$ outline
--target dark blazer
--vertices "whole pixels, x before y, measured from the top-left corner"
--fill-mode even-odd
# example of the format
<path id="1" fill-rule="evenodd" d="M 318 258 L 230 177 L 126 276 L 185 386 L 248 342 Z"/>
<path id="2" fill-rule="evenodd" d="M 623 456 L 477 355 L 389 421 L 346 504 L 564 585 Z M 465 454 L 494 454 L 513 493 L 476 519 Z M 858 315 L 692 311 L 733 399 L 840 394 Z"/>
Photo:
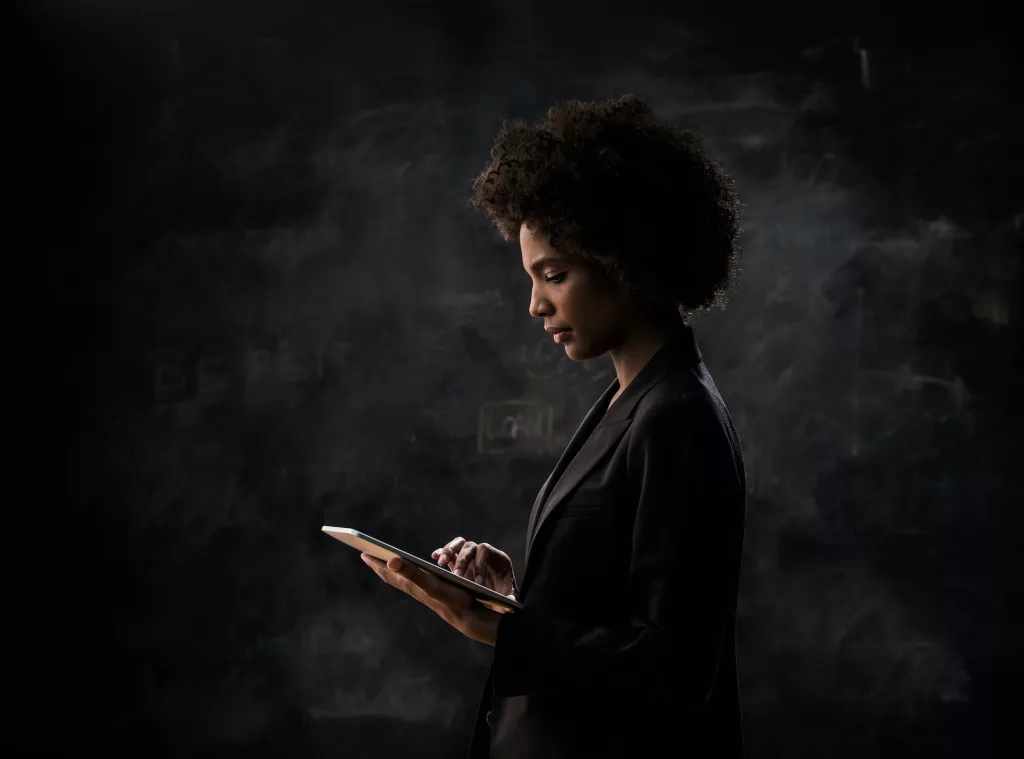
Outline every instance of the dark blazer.
<path id="1" fill-rule="evenodd" d="M 683 327 L 653 356 L 609 409 L 608 405 L 619 386 L 617 378 L 591 408 L 540 491 L 529 520 L 525 567 L 519 584 L 524 610 L 504 615 L 499 625 L 492 664 L 480 703 L 468 756 L 472 759 L 561 759 L 569 757 L 633 756 L 658 749 L 657 756 L 735 758 L 743 757 L 742 721 L 735 653 L 735 617 L 745 517 L 745 475 L 739 439 L 726 406 L 703 362 L 691 328 Z"/>

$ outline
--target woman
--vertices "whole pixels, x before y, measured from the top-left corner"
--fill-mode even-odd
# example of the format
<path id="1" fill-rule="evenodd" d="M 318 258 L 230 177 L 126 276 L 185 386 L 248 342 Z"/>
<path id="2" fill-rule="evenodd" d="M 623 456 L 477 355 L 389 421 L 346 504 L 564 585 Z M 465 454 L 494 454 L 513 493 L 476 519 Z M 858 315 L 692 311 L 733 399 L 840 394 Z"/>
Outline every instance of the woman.
<path id="1" fill-rule="evenodd" d="M 745 474 L 739 440 L 728 411 L 706 369 L 687 319 L 695 312 L 724 304 L 737 272 L 740 205 L 727 174 L 703 151 L 699 135 L 657 122 L 643 98 L 627 95 L 604 101 L 571 101 L 549 108 L 546 119 L 535 126 L 507 120 L 499 130 L 488 167 L 475 179 L 473 200 L 508 240 L 519 239 L 523 266 L 533 283 L 530 311 L 576 361 L 610 354 L 617 376 L 588 413 L 537 498 L 527 527 L 527 561 L 519 583 L 508 555 L 488 544 L 455 539 L 433 553 L 439 564 L 523 602 L 524 610 L 503 615 L 414 567 L 364 557 L 384 579 L 416 597 L 465 634 L 495 647 L 492 668 L 479 705 L 470 758 L 597 757 L 658 750 L 658 756 L 743 757 L 742 723 L 735 655 L 735 614 L 745 514 Z"/>

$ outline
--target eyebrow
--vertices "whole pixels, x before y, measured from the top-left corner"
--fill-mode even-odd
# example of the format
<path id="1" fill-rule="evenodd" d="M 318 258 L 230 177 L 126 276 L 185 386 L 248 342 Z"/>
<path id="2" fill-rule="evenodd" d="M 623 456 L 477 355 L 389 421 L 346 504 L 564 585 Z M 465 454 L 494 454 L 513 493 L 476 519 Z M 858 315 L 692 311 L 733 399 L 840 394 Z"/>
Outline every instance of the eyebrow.
<path id="1" fill-rule="evenodd" d="M 559 256 L 551 255 L 545 255 L 531 264 L 531 270 L 537 270 L 547 263 L 566 263 L 567 259 Z"/>

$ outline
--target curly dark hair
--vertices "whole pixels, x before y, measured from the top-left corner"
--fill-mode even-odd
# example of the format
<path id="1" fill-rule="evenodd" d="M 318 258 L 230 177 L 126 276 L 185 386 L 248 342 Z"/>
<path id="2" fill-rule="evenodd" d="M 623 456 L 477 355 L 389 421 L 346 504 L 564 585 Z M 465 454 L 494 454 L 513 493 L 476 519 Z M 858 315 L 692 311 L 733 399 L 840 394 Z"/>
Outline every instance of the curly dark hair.
<path id="1" fill-rule="evenodd" d="M 689 130 L 657 122 L 646 99 L 633 93 L 598 101 L 569 100 L 549 107 L 546 119 L 531 127 L 521 119 L 504 120 L 498 131 L 487 168 L 474 180 L 472 206 L 485 212 L 507 241 L 517 240 L 523 222 L 536 233 L 549 235 L 551 246 L 568 258 L 592 262 L 618 283 L 628 301 L 643 300 L 659 317 L 685 321 L 695 312 L 725 306 L 738 273 L 741 206 L 728 173 L 704 152 L 701 135 Z"/>

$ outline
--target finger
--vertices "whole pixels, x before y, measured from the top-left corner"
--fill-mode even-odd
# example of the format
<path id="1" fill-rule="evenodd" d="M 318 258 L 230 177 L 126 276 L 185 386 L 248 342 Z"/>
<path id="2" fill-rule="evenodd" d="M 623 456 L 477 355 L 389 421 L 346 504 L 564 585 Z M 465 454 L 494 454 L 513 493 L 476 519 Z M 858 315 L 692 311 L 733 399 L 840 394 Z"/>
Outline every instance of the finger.
<path id="1" fill-rule="evenodd" d="M 429 595 L 436 587 L 437 579 L 413 564 L 398 557 L 393 557 L 386 562 L 380 562 L 383 570 L 380 572 L 387 582 L 420 600 L 425 600 L 421 597 L 424 591 Z"/>
<path id="2" fill-rule="evenodd" d="M 465 539 L 461 537 L 457 537 L 441 548 L 436 550 L 439 566 L 444 566 L 451 563 L 455 557 L 465 544 Z"/>
<path id="3" fill-rule="evenodd" d="M 458 576 L 464 576 L 468 564 L 474 559 L 477 546 L 478 545 L 471 541 L 465 543 L 457 555 L 452 572 Z"/>
<path id="4" fill-rule="evenodd" d="M 454 618 L 450 609 L 453 597 L 449 588 L 439 580 L 410 562 L 404 561 L 398 557 L 394 557 L 386 562 L 361 553 L 364 562 L 371 566 L 381 579 L 393 587 L 400 590 L 431 609 L 447 621 Z"/>
<path id="5" fill-rule="evenodd" d="M 481 601 L 483 604 L 493 611 L 504 614 L 508 612 L 508 609 L 504 607 L 496 605 L 490 602 L 485 601 Z"/>
<path id="6" fill-rule="evenodd" d="M 365 553 L 361 553 L 362 560 L 387 582 L 394 585 L 394 579 L 408 573 L 408 570 L 413 566 L 408 562 L 403 561 L 400 557 L 393 557 L 385 561 L 369 555 Z"/>
<path id="7" fill-rule="evenodd" d="M 431 553 L 431 557 L 437 560 L 438 566 L 445 566 L 447 562 L 447 556 L 444 555 L 444 548 L 439 548 Z"/>
<path id="8" fill-rule="evenodd" d="M 381 560 L 364 553 L 362 553 L 361 558 L 381 579 L 390 584 L 392 584 L 388 577 L 389 573 L 385 571 L 387 567 L 385 562 Z"/>
<path id="9" fill-rule="evenodd" d="M 408 561 L 404 561 L 397 570 L 386 567 L 383 573 L 390 584 L 429 608 L 451 624 L 458 620 L 465 606 L 471 603 L 472 598 L 464 591 L 458 590 L 451 585 L 442 581 Z"/>
<path id="10" fill-rule="evenodd" d="M 493 578 L 492 560 L 493 554 L 492 547 L 486 543 L 482 543 L 477 546 L 475 561 L 476 565 L 476 581 L 478 584 L 491 586 Z"/>

